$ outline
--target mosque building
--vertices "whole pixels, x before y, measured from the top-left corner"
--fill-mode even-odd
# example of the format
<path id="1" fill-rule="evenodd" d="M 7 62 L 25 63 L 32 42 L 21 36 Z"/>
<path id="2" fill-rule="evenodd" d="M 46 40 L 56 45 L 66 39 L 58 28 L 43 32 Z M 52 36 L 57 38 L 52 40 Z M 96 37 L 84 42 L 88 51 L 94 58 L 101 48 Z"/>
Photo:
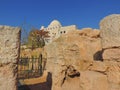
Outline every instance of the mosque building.
<path id="1" fill-rule="evenodd" d="M 48 36 L 49 34 L 49 38 L 46 38 L 45 41 L 47 44 L 51 42 L 56 39 L 62 35 L 75 30 L 77 29 L 76 26 L 77 25 L 63 26 L 62 26 L 60 22 L 58 20 L 54 20 L 48 25 L 49 26 L 45 28 L 44 25 L 43 27 L 42 25 L 40 30 L 42 30 L 42 29 L 49 32 Z"/>

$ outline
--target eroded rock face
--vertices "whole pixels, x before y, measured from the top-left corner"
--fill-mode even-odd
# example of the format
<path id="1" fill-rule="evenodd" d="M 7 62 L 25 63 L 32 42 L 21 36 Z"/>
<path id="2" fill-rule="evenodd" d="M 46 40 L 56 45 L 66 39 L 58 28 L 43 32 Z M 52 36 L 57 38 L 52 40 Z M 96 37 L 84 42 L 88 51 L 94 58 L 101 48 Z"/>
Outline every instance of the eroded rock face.
<path id="1" fill-rule="evenodd" d="M 19 45 L 20 37 L 19 33 L 20 35 L 20 30 L 21 29 L 7 26 L 0 26 L 0 63 L 4 64 L 12 62 L 12 63 L 16 63 L 16 59 L 18 58 Z"/>
<path id="2" fill-rule="evenodd" d="M 20 38 L 20 28 L 16 28 L 7 26 L 0 26 L 0 90 L 17 90 L 17 86 L 16 83 L 17 83 L 16 79 L 17 75 L 17 64 L 19 56 L 19 52 Z"/>
<path id="3" fill-rule="evenodd" d="M 100 61 L 94 61 L 90 66 L 88 70 L 91 71 L 100 72 L 104 74 L 105 74 L 108 69 L 108 66 L 106 65 L 107 64 Z"/>
<path id="4" fill-rule="evenodd" d="M 119 43 L 120 39 L 120 35 L 119 37 L 120 31 L 120 14 L 115 14 L 108 16 L 103 19 L 100 24 L 101 34 L 100 33 L 102 40 L 102 48 L 104 49 L 103 51 L 103 55 L 102 53 L 103 60 L 106 64 L 108 66 L 107 75 L 109 83 L 110 90 L 120 90 L 120 41 Z"/>
<path id="5" fill-rule="evenodd" d="M 98 30 L 93 30 L 89 28 L 86 28 L 80 31 L 75 31 L 62 36 L 50 44 L 45 48 L 47 61 L 46 68 L 48 71 L 52 73 L 52 90 L 120 90 L 120 45 L 119 41 L 120 37 L 119 38 L 120 30 L 120 19 L 120 15 L 110 15 L 102 20 L 100 24 L 100 31 Z"/>
<path id="6" fill-rule="evenodd" d="M 90 71 L 84 71 L 86 72 L 81 72 L 80 82 L 79 86 L 80 84 L 80 89 L 78 90 L 109 90 L 108 82 L 107 79 L 106 75 L 104 75 L 98 72 Z"/>
<path id="7" fill-rule="evenodd" d="M 114 15 L 110 15 L 101 20 L 100 25 L 101 35 L 100 33 L 102 40 L 102 48 L 105 48 L 103 49 L 107 48 L 116 47 L 120 47 L 120 42 L 119 44 L 120 40 L 120 35 L 119 37 L 120 33 L 120 14 L 112 14 Z"/>
<path id="8" fill-rule="evenodd" d="M 120 62 L 120 48 L 112 48 L 108 49 L 105 49 L 103 53 L 103 60 L 108 61 L 116 61 Z"/>
<path id="9" fill-rule="evenodd" d="M 87 70 L 95 58 L 97 59 L 97 56 L 94 57 L 94 53 L 95 54 L 99 51 L 101 51 L 99 32 L 98 30 L 93 30 L 89 28 L 87 28 L 80 31 L 76 31 L 63 36 L 59 38 L 47 46 L 46 45 L 45 50 L 47 55 L 46 59 L 47 57 L 46 69 L 50 72 L 51 72 L 53 77 L 52 84 L 52 90 L 80 90 L 79 84 L 78 82 L 77 86 L 75 85 L 73 81 L 75 80 L 77 84 L 78 81 L 79 83 L 80 71 L 84 71 Z M 71 88 L 68 88 L 70 84 Z"/>
<path id="10" fill-rule="evenodd" d="M 107 74 L 109 85 L 110 90 L 120 90 L 120 62 L 111 61 L 107 61 L 105 62 L 108 67 L 108 69 L 106 73 L 107 73 Z"/>

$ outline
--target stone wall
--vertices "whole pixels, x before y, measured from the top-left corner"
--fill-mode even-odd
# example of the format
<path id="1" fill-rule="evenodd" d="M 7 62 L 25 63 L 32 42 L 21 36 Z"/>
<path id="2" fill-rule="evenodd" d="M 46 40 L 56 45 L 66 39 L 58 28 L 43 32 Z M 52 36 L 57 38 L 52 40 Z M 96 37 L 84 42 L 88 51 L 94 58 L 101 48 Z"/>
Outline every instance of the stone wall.
<path id="1" fill-rule="evenodd" d="M 19 52 L 20 38 L 20 28 L 11 27 L 7 26 L 0 26 L 0 90 L 17 90 L 17 84 L 16 86 L 17 82 L 16 78 L 17 76 L 17 64 L 19 56 Z"/>
<path id="2" fill-rule="evenodd" d="M 71 31 L 74 32 L 74 30 L 78 30 L 77 29 L 76 25 L 71 25 L 69 26 L 61 27 L 60 33 L 62 31 L 64 34 L 64 31 L 67 33 Z"/>

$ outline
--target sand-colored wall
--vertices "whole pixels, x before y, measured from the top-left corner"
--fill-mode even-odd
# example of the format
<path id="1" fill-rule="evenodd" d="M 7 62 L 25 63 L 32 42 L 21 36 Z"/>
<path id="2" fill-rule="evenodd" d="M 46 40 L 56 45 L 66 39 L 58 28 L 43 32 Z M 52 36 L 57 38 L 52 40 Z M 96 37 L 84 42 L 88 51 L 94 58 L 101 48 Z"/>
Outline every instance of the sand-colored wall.
<path id="1" fill-rule="evenodd" d="M 0 26 L 0 90 L 17 90 L 17 79 L 16 81 L 17 75 L 17 64 L 19 56 L 19 52 L 20 40 L 20 28 L 11 27 L 7 26 Z"/>

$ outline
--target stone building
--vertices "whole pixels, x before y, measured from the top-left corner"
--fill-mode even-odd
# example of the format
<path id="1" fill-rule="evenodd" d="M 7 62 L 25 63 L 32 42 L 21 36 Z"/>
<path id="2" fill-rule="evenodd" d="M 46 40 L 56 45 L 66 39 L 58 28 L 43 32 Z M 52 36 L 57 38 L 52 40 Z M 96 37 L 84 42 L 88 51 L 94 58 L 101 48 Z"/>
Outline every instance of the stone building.
<path id="1" fill-rule="evenodd" d="M 41 31 L 42 29 L 49 32 L 49 36 L 51 37 L 45 39 L 45 40 L 47 44 L 51 42 L 62 35 L 67 33 L 71 31 L 73 31 L 77 29 L 76 26 L 77 25 L 63 26 L 62 26 L 60 22 L 57 20 L 53 20 L 48 26 L 48 27 L 41 26 Z"/>

